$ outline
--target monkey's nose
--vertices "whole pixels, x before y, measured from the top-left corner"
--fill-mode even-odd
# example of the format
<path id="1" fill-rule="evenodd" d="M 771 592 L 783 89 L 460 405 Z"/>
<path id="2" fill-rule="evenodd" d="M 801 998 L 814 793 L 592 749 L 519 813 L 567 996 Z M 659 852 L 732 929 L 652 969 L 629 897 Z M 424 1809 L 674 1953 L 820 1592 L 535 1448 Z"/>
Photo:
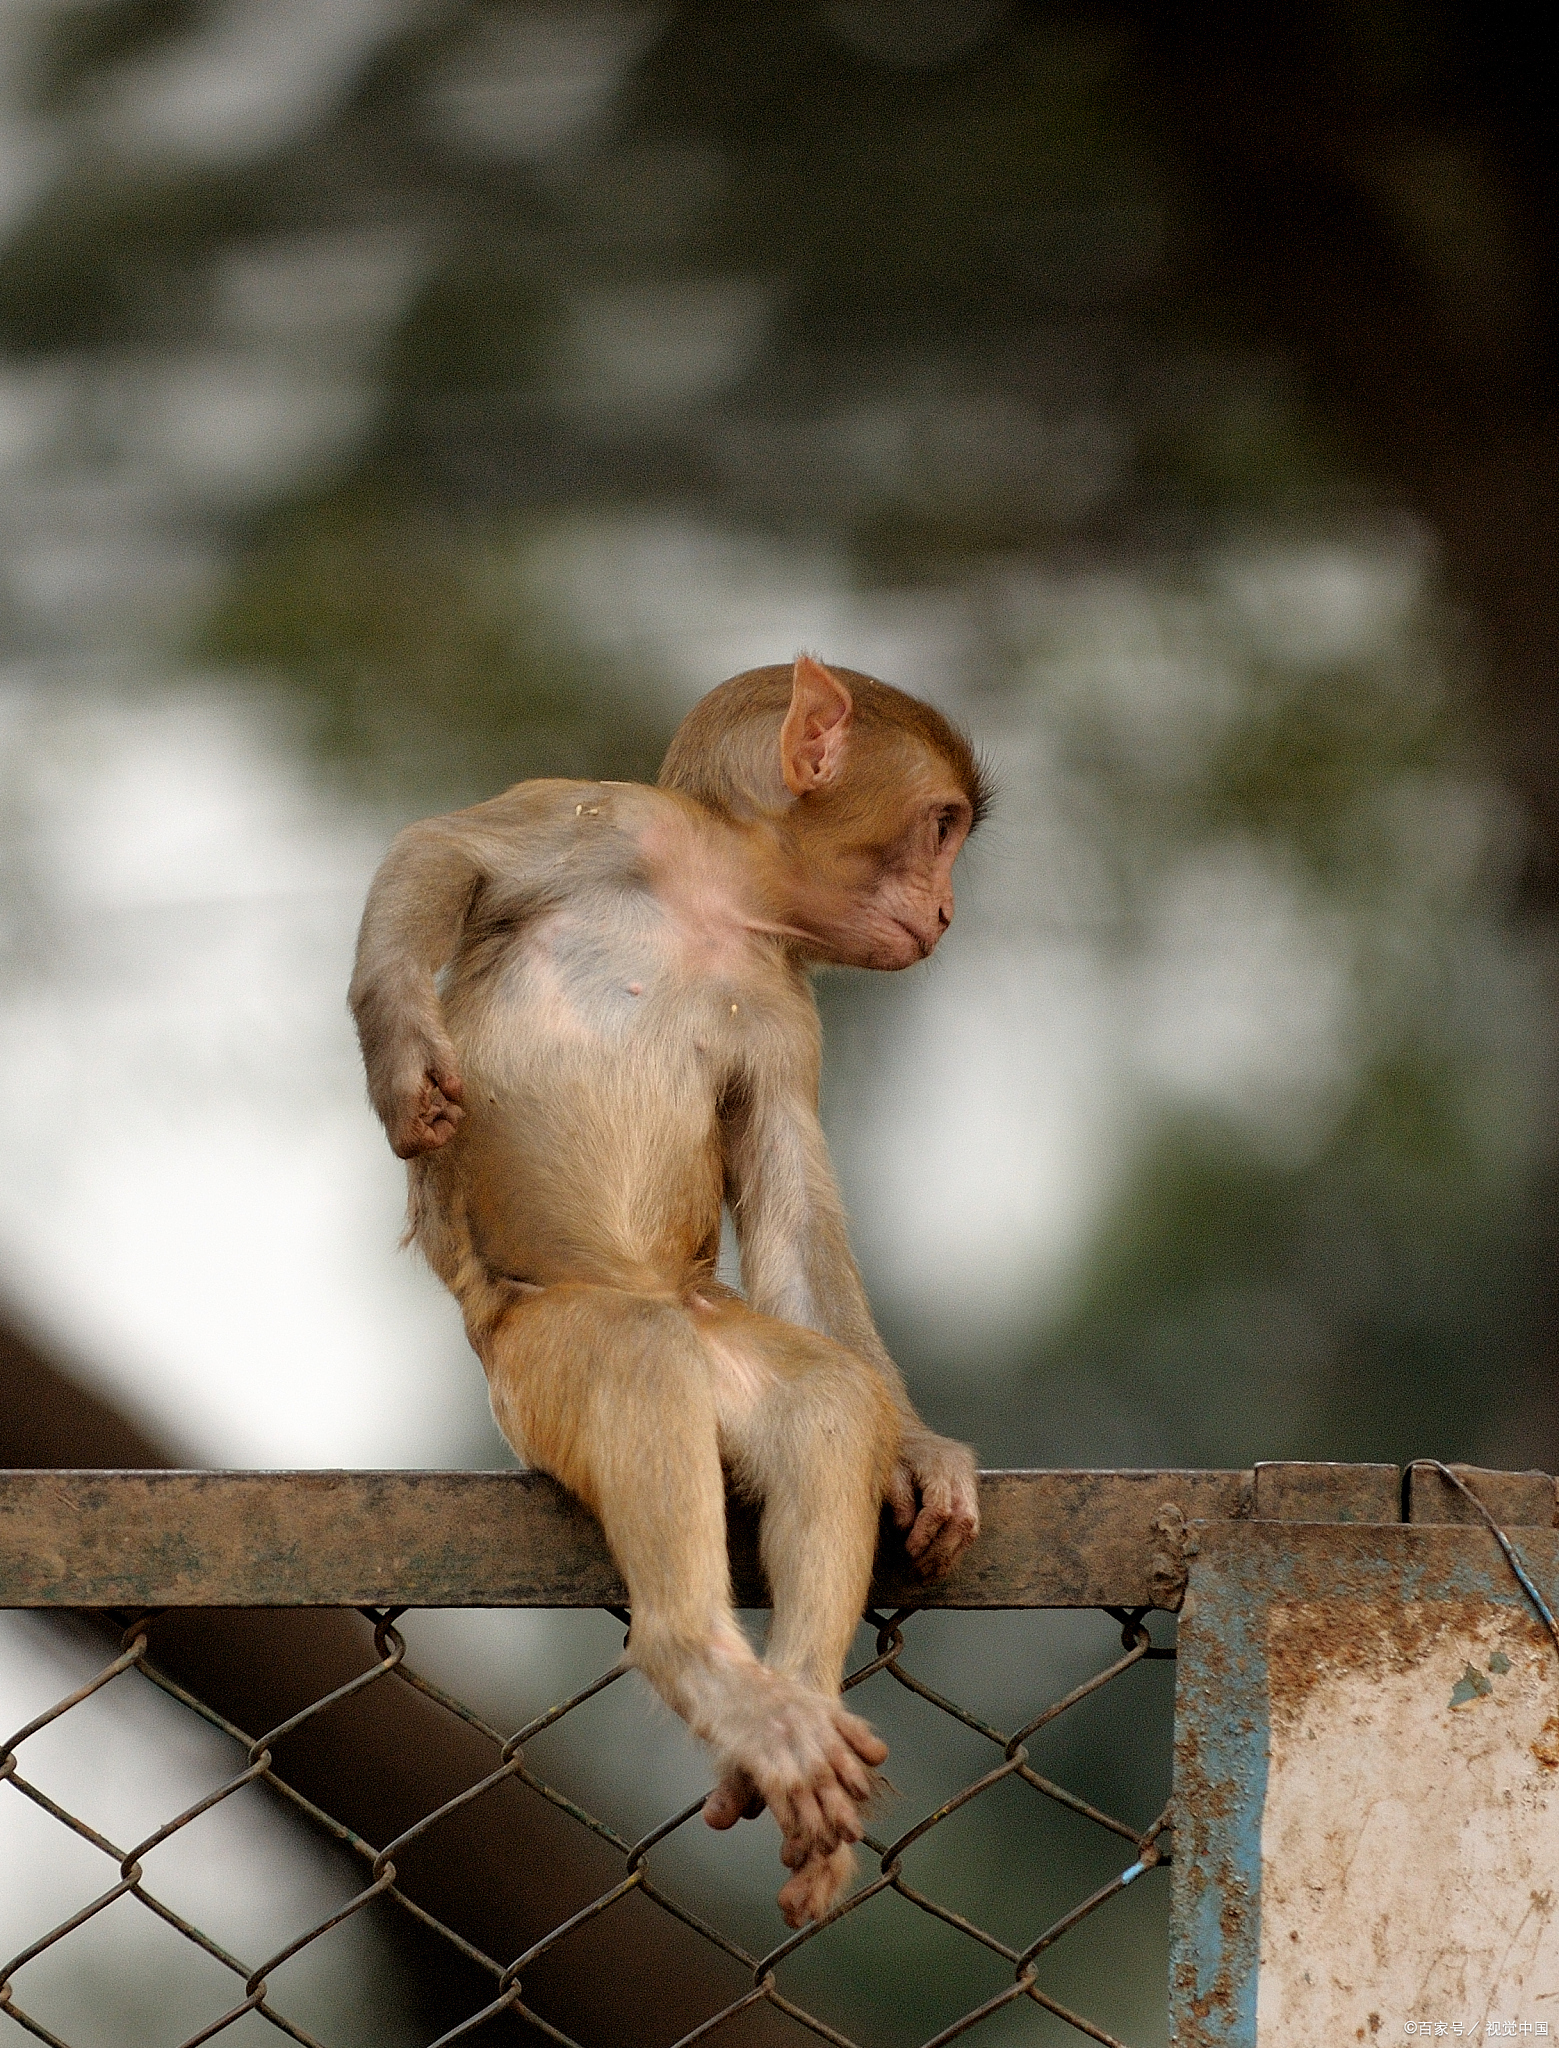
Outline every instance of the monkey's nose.
<path id="1" fill-rule="evenodd" d="M 950 904 L 945 903 L 938 906 L 938 917 L 940 930 L 945 931 L 950 925 L 952 918 L 952 908 Z"/>

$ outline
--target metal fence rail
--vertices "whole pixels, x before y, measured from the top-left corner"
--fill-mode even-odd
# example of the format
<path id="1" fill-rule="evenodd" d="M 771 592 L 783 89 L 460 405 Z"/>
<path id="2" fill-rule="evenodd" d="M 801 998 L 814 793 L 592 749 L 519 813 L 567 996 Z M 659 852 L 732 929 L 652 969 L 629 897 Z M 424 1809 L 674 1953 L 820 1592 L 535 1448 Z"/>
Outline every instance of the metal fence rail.
<path id="1" fill-rule="evenodd" d="M 98 1673 L 0 1745 L 0 1855 L 9 1798 L 25 1798 L 105 1859 L 101 1885 L 0 1967 L 0 2012 L 55 2048 L 72 2048 L 28 2002 L 28 1966 L 76 1939 L 118 1901 L 129 1898 L 231 1975 L 231 1994 L 183 2044 L 193 2048 L 256 2015 L 288 2039 L 330 2048 L 289 2014 L 270 1983 L 284 1964 L 360 1913 L 394 1907 L 486 1978 L 488 1989 L 438 2043 L 511 2033 L 518 2017 L 541 2037 L 585 2048 L 527 1988 L 545 1958 L 586 1931 L 610 1943 L 625 1901 L 648 1902 L 726 1959 L 737 1981 L 679 2041 L 814 2038 L 850 2046 L 850 2037 L 788 1993 L 786 1964 L 889 1892 L 995 1959 L 1005 1982 L 931 2035 L 927 2048 L 969 2035 L 1011 2008 L 1042 2009 L 1076 2034 L 1119 2048 L 1116 2036 L 1045 1989 L 1044 1964 L 1058 1943 L 1170 1859 L 1170 1811 L 1141 1828 L 1114 1817 L 1034 1767 L 1029 1746 L 1040 1732 L 1174 1648 L 1149 1634 L 1148 1612 L 1179 1606 L 1197 1523 L 1249 1517 L 1315 1521 L 1459 1520 L 1459 1502 L 1432 1474 L 1414 1473 L 1406 1498 L 1395 1467 L 1269 1466 L 1238 1472 L 1002 1473 L 983 1476 L 984 1535 L 951 1579 L 928 1589 L 901 1572 L 887 1544 L 869 1615 L 876 1642 L 848 1686 L 884 1678 L 988 1746 L 988 1766 L 894 1833 L 869 1836 L 863 1880 L 834 1914 L 758 1955 L 664 1883 L 655 1853 L 699 1814 L 695 1799 L 634 1840 L 549 1783 L 528 1755 L 533 1743 L 626 1675 L 615 1664 L 511 1733 L 498 1728 L 411 1667 L 396 1619 L 408 1609 L 445 1606 L 605 1607 L 626 1624 L 622 1589 L 594 1522 L 538 1475 L 387 1473 L 14 1473 L 0 1475 L 0 1606 L 88 1610 L 121 1632 Z M 156 1850 L 253 1784 L 264 1784 L 359 1863 L 357 1893 L 266 1956 L 236 1955 L 157 1894 Z M 403 1869 L 414 1846 L 516 1782 L 612 1853 L 610 1880 L 513 1955 L 493 1954 L 436 1910 Z M 149 1682 L 233 1743 L 232 1773 L 137 1842 L 112 1842 L 28 1773 L 28 1743 L 106 1689 Z M 1106 1883 L 1091 1882 L 1022 1944 L 1000 1938 L 917 1883 L 915 1850 L 956 1814 L 1010 1781 L 1117 1843 L 1118 1866 Z M 159 1655 L 159 1636 L 186 1608 L 355 1607 L 373 1624 L 359 1668 L 269 1729 L 242 1728 L 177 1678 Z M 487 1763 L 385 1840 L 370 1840 L 277 1768 L 277 1747 L 386 1690 L 408 1689 L 450 1729 L 479 1737 Z M 1101 1607 L 1119 1625 L 1119 1653 L 1014 1728 L 997 1727 L 915 1675 L 915 1615 L 930 1608 Z M 1480 1492 L 1505 1522 L 1553 1522 L 1554 1482 L 1530 1475 L 1480 1475 Z M 741 1605 L 765 1606 L 751 1517 L 733 1511 L 733 1562 Z M 647 2012 L 642 2039 L 665 2040 Z M 760 2017 L 780 2032 L 749 2031 Z"/>

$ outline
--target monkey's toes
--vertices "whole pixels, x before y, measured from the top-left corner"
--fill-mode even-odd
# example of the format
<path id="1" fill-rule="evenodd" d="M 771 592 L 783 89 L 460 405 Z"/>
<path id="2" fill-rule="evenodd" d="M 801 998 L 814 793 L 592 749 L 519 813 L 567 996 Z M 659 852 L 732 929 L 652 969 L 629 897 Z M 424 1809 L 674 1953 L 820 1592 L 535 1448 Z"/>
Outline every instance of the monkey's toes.
<path id="1" fill-rule="evenodd" d="M 766 1801 L 748 1773 L 739 1768 L 727 1774 L 706 1798 L 702 1811 L 707 1825 L 718 1830 L 728 1829 L 744 1818 L 755 1819 L 764 1811 Z"/>
<path id="2" fill-rule="evenodd" d="M 826 1852 L 839 1845 L 857 1842 L 864 1832 L 863 1809 L 871 1790 L 869 1782 L 865 1797 L 856 1795 L 847 1781 L 835 1777 L 821 1782 L 815 1789 L 814 1797 L 822 1819 L 815 1836 L 817 1846 Z"/>
<path id="3" fill-rule="evenodd" d="M 812 1852 L 803 1859 L 778 1894 L 778 1903 L 782 1916 L 789 1927 L 798 1929 L 809 1921 L 820 1919 L 831 1909 L 854 1875 L 854 1849 L 846 1843 L 827 1853 Z"/>
<path id="4" fill-rule="evenodd" d="M 771 1797 L 769 1803 L 786 1841 L 781 1858 L 787 1862 L 816 1853 L 830 1853 L 843 1843 L 856 1842 L 864 1831 L 857 1801 L 829 1774 L 812 1783 L 788 1788 L 784 1794 Z"/>
<path id="5" fill-rule="evenodd" d="M 713 1739 L 723 1767 L 720 1782 L 704 1805 L 705 1816 L 717 1829 L 733 1825 L 757 1794 L 773 1813 L 784 1838 L 801 1844 L 805 1853 L 829 1854 L 842 1844 L 858 1840 L 864 1829 L 863 1810 L 879 1790 L 875 1766 L 887 1756 L 887 1747 L 865 1722 L 845 1710 L 837 1699 L 760 1667 L 739 1703 L 747 1712 L 725 1740 Z"/>
<path id="6" fill-rule="evenodd" d="M 839 1728 L 851 1750 L 873 1769 L 885 1762 L 889 1752 L 887 1744 L 864 1719 L 839 1707 L 837 1714 Z M 872 1794 L 869 1788 L 862 1796 L 868 1798 Z"/>

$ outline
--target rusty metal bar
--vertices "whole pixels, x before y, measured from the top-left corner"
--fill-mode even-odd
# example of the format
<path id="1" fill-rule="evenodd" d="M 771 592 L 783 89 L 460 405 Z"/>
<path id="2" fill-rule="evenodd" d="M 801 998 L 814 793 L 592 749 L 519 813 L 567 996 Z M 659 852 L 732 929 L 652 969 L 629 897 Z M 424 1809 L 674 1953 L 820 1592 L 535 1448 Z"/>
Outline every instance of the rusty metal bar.
<path id="1" fill-rule="evenodd" d="M 60 1471 L 0 1471 L 0 1606 L 98 1608 L 376 1606 L 613 1606 L 626 1596 L 595 1520 L 552 1481 L 536 1473 Z M 885 1539 L 872 1598 L 875 1604 L 978 1608 L 1141 1606 L 1153 1605 L 1155 1559 L 1162 1574 L 1164 1538 L 1154 1521 L 1171 1502 L 1187 1522 L 1249 1513 L 1250 1475 L 1234 1471 L 992 1471 L 982 1476 L 983 1535 L 950 1578 L 930 1588 L 913 1576 L 891 1533 Z M 766 1606 L 751 1512 L 732 1503 L 732 1554 L 739 1599 L 746 1606 Z"/>
<path id="2" fill-rule="evenodd" d="M 1452 1462 L 1449 1467 L 1483 1503 L 1496 1522 L 1505 1526 L 1559 1526 L 1559 1507 L 1555 1479 L 1542 1471 L 1515 1472 L 1484 1469 Z M 1409 1471 L 1404 1520 L 1416 1524 L 1476 1524 L 1480 1519 L 1476 1510 L 1441 1474 L 1420 1464 Z"/>
<path id="3" fill-rule="evenodd" d="M 1395 1523 L 1401 1520 L 1401 1472 L 1397 1465 L 1314 1462 L 1265 1461 L 1255 1465 L 1252 1512 L 1255 1519 L 1310 1523 Z"/>
<path id="4" fill-rule="evenodd" d="M 626 1594 L 593 1517 L 540 1473 L 386 1472 L 23 1471 L 0 1472 L 0 1607 L 620 1606 Z M 949 1579 L 929 1588 L 913 1576 L 889 1532 L 871 1597 L 876 1605 L 963 1608 L 1166 1606 L 1163 1510 L 1173 1506 L 1183 1524 L 1239 1519 L 1374 1524 L 1402 1521 L 1402 1481 L 1394 1465 L 1261 1464 L 1252 1472 L 1198 1470 L 988 1472 L 982 1475 L 983 1535 Z M 1541 1473 L 1487 1473 L 1456 1466 L 1507 1524 L 1553 1526 L 1555 1481 Z M 741 1604 L 766 1606 L 751 1511 L 732 1503 L 732 1563 Z M 1407 1517 L 1415 1522 L 1466 1520 L 1469 1509 L 1433 1471 L 1411 1473 Z"/>

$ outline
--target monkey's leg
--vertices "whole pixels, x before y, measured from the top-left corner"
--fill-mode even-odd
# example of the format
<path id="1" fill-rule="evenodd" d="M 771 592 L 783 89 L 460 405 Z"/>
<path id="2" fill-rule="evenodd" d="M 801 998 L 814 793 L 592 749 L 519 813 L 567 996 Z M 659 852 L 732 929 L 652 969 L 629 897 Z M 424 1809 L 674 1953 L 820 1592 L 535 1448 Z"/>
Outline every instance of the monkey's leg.
<path id="1" fill-rule="evenodd" d="M 753 1312 L 739 1301 L 722 1301 L 694 1314 L 695 1327 L 715 1362 L 722 1446 L 739 1482 L 762 1500 L 760 1551 L 773 1598 L 773 1618 L 766 1663 L 826 1694 L 838 1692 L 845 1655 L 864 1608 L 878 1539 L 881 1509 L 897 1456 L 902 1421 L 887 1384 L 869 1363 L 824 1335 Z"/>
<path id="2" fill-rule="evenodd" d="M 757 1659 L 734 1618 L 729 1584 L 720 1439 L 720 1401 L 709 1354 L 695 1333 L 691 1313 L 675 1301 L 595 1285 L 555 1285 L 507 1309 L 482 1337 L 494 1415 L 515 1447 L 558 1478 L 596 1512 L 628 1586 L 632 1617 L 629 1657 L 662 1696 L 715 1750 L 723 1774 L 743 1773 L 774 1812 L 787 1839 L 824 1855 L 861 1834 L 860 1811 L 885 1748 L 835 1697 Z"/>
<path id="3" fill-rule="evenodd" d="M 889 1388 L 871 1365 L 825 1336 L 752 1313 L 739 1303 L 720 1303 L 694 1318 L 714 1358 L 722 1401 L 722 1440 L 738 1479 L 763 1499 L 760 1548 L 775 1607 L 766 1660 L 770 1668 L 831 1697 L 837 1697 L 843 1664 L 869 1589 L 883 1499 L 895 1462 L 901 1425 Z M 780 1894 L 781 1909 L 792 1926 L 825 1913 L 849 1880 L 854 1862 L 848 1839 L 832 1849 L 787 1833 L 783 1856 L 795 1873 Z M 715 1826 L 729 1825 L 750 1808 L 753 1788 L 739 1772 L 727 1775 L 705 1808 Z"/>

